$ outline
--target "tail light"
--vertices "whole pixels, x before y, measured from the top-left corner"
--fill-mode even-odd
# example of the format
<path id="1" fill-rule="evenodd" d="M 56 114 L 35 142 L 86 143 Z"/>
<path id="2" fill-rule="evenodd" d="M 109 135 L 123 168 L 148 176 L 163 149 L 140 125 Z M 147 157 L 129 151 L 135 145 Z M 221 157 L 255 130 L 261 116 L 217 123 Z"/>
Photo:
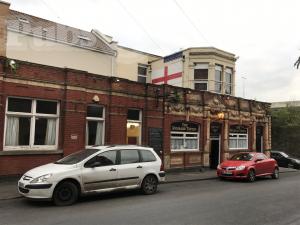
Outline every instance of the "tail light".
<path id="1" fill-rule="evenodd" d="M 160 171 L 164 171 L 164 167 L 163 163 L 161 163 L 160 170 Z"/>

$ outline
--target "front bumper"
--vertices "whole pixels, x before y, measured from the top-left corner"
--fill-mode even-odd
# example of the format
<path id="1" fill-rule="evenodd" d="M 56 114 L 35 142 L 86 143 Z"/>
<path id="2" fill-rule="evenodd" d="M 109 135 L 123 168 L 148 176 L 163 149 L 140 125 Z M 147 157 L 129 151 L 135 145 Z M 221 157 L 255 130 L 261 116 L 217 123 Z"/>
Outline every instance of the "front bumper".
<path id="1" fill-rule="evenodd" d="M 165 182 L 165 175 L 166 175 L 164 171 L 160 171 L 162 172 L 159 172 L 159 182 L 161 183 Z"/>
<path id="2" fill-rule="evenodd" d="M 219 177 L 231 179 L 245 179 L 247 178 L 248 172 L 247 170 L 228 170 L 218 169 L 217 172 L 217 176 Z"/>
<path id="3" fill-rule="evenodd" d="M 48 199 L 52 198 L 53 191 L 54 189 L 54 185 L 49 183 L 35 184 L 31 184 L 30 182 L 22 180 L 22 178 L 20 179 L 18 183 L 18 190 L 20 194 L 27 198 L 38 199 Z"/>

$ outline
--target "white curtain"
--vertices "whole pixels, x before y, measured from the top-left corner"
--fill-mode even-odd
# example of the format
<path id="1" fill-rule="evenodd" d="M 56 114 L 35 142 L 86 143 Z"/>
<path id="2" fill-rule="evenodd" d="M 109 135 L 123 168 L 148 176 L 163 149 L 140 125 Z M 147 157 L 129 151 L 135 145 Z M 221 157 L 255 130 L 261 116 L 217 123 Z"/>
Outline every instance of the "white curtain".
<path id="1" fill-rule="evenodd" d="M 183 149 L 184 147 L 184 143 L 183 139 L 171 139 L 171 149 Z"/>
<path id="2" fill-rule="evenodd" d="M 102 145 L 102 141 L 103 129 L 103 122 L 98 122 L 97 125 L 96 134 L 95 145 Z"/>
<path id="3" fill-rule="evenodd" d="M 17 117 L 7 117 L 6 132 L 5 145 L 8 146 L 17 146 L 19 143 L 19 118 Z"/>
<path id="4" fill-rule="evenodd" d="M 198 139 L 186 139 L 186 147 L 184 148 L 189 149 L 197 149 L 197 145 Z"/>
<path id="5" fill-rule="evenodd" d="M 55 145 L 56 135 L 56 119 L 48 119 L 47 122 L 47 128 L 46 132 L 45 145 Z"/>

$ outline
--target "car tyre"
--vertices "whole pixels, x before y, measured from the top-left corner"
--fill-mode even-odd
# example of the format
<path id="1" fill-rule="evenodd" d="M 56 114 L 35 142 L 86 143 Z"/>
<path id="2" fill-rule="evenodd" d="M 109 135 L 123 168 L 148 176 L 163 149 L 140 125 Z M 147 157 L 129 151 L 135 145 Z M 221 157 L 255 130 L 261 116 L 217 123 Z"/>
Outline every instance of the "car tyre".
<path id="1" fill-rule="evenodd" d="M 251 170 L 249 170 L 247 178 L 249 182 L 254 182 L 256 177 L 255 176 L 255 172 L 252 168 Z"/>
<path id="2" fill-rule="evenodd" d="M 74 183 L 67 181 L 60 183 L 55 189 L 53 195 L 53 200 L 55 205 L 60 206 L 64 206 L 71 205 L 77 201 L 79 192 L 77 187 Z"/>
<path id="3" fill-rule="evenodd" d="M 158 181 L 156 177 L 153 175 L 147 175 L 143 180 L 141 187 L 142 192 L 147 195 L 149 195 L 154 194 L 157 190 Z"/>
<path id="4" fill-rule="evenodd" d="M 279 169 L 277 168 L 275 168 L 273 174 L 271 175 L 272 179 L 279 179 Z"/>

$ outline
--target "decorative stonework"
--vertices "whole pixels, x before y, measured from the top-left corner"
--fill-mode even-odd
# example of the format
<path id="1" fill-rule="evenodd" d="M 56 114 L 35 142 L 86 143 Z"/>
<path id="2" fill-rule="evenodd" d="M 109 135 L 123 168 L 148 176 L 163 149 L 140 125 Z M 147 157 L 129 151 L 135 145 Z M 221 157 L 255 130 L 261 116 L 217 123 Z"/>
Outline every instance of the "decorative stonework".
<path id="1" fill-rule="evenodd" d="M 203 107 L 201 106 L 190 106 L 190 111 L 191 115 L 203 117 Z"/>

